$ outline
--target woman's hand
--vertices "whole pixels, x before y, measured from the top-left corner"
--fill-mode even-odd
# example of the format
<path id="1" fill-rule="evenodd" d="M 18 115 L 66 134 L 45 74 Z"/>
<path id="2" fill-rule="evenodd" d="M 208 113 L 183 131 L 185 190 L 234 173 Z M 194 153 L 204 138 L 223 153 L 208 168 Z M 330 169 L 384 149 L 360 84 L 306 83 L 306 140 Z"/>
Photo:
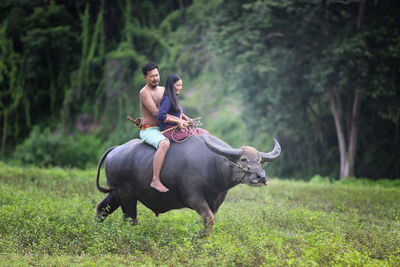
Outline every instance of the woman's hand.
<path id="1" fill-rule="evenodd" d="M 189 126 L 189 122 L 183 119 L 181 119 L 175 116 L 168 114 L 167 115 L 168 120 L 167 118 L 168 123 L 173 123 L 177 125 L 182 131 Z"/>
<path id="2" fill-rule="evenodd" d="M 177 121 L 177 124 L 179 128 L 183 131 L 184 131 L 184 129 L 188 127 L 188 122 L 184 120 L 181 119 Z"/>
<path id="3" fill-rule="evenodd" d="M 188 126 L 194 126 L 194 120 L 184 114 L 182 114 L 182 118 L 187 122 Z"/>

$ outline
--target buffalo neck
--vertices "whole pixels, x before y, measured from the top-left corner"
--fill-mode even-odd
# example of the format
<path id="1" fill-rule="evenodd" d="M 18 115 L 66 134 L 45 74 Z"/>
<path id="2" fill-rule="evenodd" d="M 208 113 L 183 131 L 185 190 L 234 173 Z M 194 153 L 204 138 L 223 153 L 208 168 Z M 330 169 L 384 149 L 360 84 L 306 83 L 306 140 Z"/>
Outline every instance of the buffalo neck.
<path id="1" fill-rule="evenodd" d="M 217 161 L 217 166 L 219 166 L 218 170 L 218 184 L 221 190 L 226 191 L 235 186 L 241 183 L 240 181 L 233 179 L 235 178 L 235 174 L 233 166 L 229 164 L 228 160 L 221 156 L 217 156 L 216 163 Z"/>

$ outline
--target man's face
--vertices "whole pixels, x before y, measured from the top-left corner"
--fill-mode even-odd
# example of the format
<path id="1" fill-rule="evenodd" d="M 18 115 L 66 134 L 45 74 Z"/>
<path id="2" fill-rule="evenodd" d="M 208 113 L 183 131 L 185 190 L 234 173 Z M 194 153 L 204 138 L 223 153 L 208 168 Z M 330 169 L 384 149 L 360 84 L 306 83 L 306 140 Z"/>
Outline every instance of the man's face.
<path id="1" fill-rule="evenodd" d="M 157 68 L 156 68 L 152 70 L 147 72 L 147 76 L 146 74 L 144 77 L 146 81 L 148 86 L 154 88 L 158 86 L 160 80 L 159 73 Z"/>

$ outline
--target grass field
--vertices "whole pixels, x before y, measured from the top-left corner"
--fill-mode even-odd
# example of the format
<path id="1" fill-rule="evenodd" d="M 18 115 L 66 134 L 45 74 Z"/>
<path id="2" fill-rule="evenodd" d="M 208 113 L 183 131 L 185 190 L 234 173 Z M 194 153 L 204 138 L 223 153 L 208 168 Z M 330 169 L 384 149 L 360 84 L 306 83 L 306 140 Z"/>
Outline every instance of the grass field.
<path id="1" fill-rule="evenodd" d="M 86 171 L 70 169 L 28 167 L 24 168 L 13 167 L 0 162 L 0 266 L 215 266 L 400 266 L 400 187 L 394 183 L 319 183 L 294 182 L 272 179 L 267 187 L 253 188 L 243 185 L 233 188 L 217 214 L 212 238 L 203 238 L 198 235 L 203 226 L 200 218 L 193 210 L 185 209 L 172 211 L 155 217 L 153 213 L 141 204 L 138 209 L 139 225 L 133 226 L 123 220 L 121 209 L 117 210 L 102 223 L 93 222 L 95 205 L 105 196 L 95 188 L 95 170 Z M 104 185 L 104 171 L 101 180 Z"/>

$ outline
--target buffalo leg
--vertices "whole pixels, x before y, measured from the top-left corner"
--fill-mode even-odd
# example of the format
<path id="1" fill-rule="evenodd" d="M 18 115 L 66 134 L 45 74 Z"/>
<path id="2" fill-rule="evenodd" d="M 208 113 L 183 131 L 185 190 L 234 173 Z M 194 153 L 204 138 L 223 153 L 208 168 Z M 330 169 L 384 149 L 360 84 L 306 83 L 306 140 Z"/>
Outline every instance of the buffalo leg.
<path id="1" fill-rule="evenodd" d="M 203 235 L 208 235 L 210 238 L 212 235 L 212 231 L 214 223 L 214 217 L 213 213 L 205 200 L 203 200 L 193 205 L 193 209 L 200 215 L 202 219 L 204 224 L 204 228 L 202 232 Z"/>
<path id="2" fill-rule="evenodd" d="M 221 204 L 222 204 L 226 197 L 227 193 L 225 192 L 226 193 L 221 193 L 216 200 L 214 204 L 213 212 L 214 218 L 216 214 Z"/>
<path id="3" fill-rule="evenodd" d="M 113 212 L 120 206 L 119 203 L 115 197 L 110 193 L 102 200 L 102 201 L 97 204 L 96 209 L 95 220 L 100 222 L 104 221 L 104 220 L 107 216 Z"/>
<path id="4" fill-rule="evenodd" d="M 131 220 L 131 223 L 135 225 L 138 223 L 137 218 L 137 200 L 135 199 L 130 199 L 121 204 L 121 207 L 124 215 L 124 219 L 127 220 Z"/>

